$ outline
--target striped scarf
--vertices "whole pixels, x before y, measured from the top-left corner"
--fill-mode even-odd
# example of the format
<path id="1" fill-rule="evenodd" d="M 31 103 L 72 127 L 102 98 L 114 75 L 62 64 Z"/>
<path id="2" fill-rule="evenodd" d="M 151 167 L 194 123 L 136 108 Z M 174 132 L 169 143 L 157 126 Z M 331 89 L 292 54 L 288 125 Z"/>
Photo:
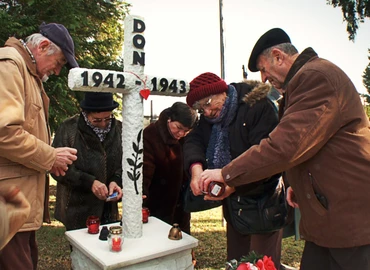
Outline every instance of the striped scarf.
<path id="1" fill-rule="evenodd" d="M 238 99 L 236 90 L 234 86 L 230 85 L 228 87 L 227 96 L 219 117 L 214 119 L 204 118 L 209 122 L 213 124 L 210 138 L 206 153 L 207 163 L 209 169 L 217 168 L 221 168 L 227 164 L 231 161 L 230 147 L 229 142 L 229 126 L 232 121 L 236 115 L 237 110 L 238 106 Z"/>

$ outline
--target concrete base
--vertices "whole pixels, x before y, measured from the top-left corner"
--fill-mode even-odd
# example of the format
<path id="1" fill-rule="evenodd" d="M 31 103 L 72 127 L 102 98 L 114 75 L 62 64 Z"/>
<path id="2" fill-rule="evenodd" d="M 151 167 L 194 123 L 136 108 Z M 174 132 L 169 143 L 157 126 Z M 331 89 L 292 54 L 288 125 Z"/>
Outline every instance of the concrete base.
<path id="1" fill-rule="evenodd" d="M 149 217 L 149 222 L 143 225 L 143 235 L 141 238 L 129 239 L 124 239 L 121 252 L 113 252 L 109 251 L 108 242 L 99 240 L 99 234 L 93 235 L 87 233 L 87 229 L 83 229 L 66 232 L 66 236 L 73 248 L 71 255 L 72 263 L 73 270 L 102 270 L 100 269 L 108 270 L 113 269 L 136 270 L 187 270 L 194 269 L 192 262 L 191 250 L 198 245 L 198 240 L 182 231 L 183 238 L 180 240 L 172 240 L 168 239 L 168 234 L 171 228 L 171 226 L 154 217 Z M 108 227 L 119 224 L 109 224 Z"/>

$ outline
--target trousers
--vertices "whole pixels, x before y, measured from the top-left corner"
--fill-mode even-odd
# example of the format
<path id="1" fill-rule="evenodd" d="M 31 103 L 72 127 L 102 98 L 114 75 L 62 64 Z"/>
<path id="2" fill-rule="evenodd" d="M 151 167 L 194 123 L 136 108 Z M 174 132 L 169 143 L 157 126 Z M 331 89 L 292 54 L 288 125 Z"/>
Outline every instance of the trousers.
<path id="1" fill-rule="evenodd" d="M 239 261 L 242 256 L 246 256 L 250 251 L 254 251 L 258 254 L 267 256 L 272 258 L 276 268 L 279 269 L 280 265 L 281 253 L 281 245 L 282 241 L 283 229 L 271 233 L 263 234 L 243 235 L 238 232 L 234 230 L 231 224 L 227 223 L 227 260 L 235 259 Z"/>
<path id="2" fill-rule="evenodd" d="M 370 270 L 370 245 L 348 248 L 328 248 L 319 246 L 311 242 L 306 241 L 302 256 L 300 270 Z"/>
<path id="3" fill-rule="evenodd" d="M 38 249 L 36 241 L 36 236 L 35 231 L 29 231 L 27 232 L 17 232 L 14 236 L 5 247 L 1 250 L 0 255 L 0 270 L 37 270 L 38 254 Z"/>

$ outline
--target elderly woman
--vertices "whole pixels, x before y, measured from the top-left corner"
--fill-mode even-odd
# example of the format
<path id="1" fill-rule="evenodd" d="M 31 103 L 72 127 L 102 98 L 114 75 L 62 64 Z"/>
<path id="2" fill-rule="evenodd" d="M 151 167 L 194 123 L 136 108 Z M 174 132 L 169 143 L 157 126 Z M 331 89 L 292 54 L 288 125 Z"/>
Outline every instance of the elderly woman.
<path id="1" fill-rule="evenodd" d="M 176 102 L 170 107 L 162 111 L 157 121 L 144 129 L 144 155 L 143 178 L 143 194 L 147 196 L 143 205 L 149 208 L 150 214 L 171 225 L 178 223 L 181 229 L 188 234 L 190 233 L 190 214 L 183 211 L 180 193 L 186 180 L 183 167 L 183 148 L 182 150 L 183 139 L 193 127 L 197 118 L 196 112 L 186 104 L 181 102 Z"/>
<path id="2" fill-rule="evenodd" d="M 245 83 L 234 83 L 229 85 L 215 74 L 207 72 L 200 75 L 190 82 L 190 90 L 187 96 L 187 104 L 197 110 L 201 115 L 199 123 L 186 138 L 184 145 L 185 170 L 191 174 L 191 181 L 190 186 L 194 195 L 202 195 L 204 191 L 201 186 L 200 175 L 205 169 L 216 168 L 221 168 L 253 145 L 257 144 L 271 132 L 277 124 L 278 120 L 275 106 L 267 97 L 270 86 L 261 83 L 253 82 L 253 85 Z M 251 250 L 263 255 L 271 256 L 277 268 L 280 267 L 282 231 L 280 229 L 269 233 L 257 234 L 243 234 L 236 230 L 229 221 L 231 214 L 226 206 L 227 200 L 233 196 L 250 196 L 257 197 L 265 192 L 273 191 L 280 182 L 280 175 L 276 175 L 256 183 L 239 187 L 235 189 L 227 186 L 224 194 L 218 199 L 223 199 L 223 209 L 225 218 L 227 222 L 227 260 L 235 259 L 239 260 L 243 256 L 247 255 Z"/>
<path id="3" fill-rule="evenodd" d="M 77 149 L 77 161 L 70 165 L 65 176 L 53 176 L 57 183 L 57 192 L 56 201 L 55 218 L 60 221 L 65 225 L 67 230 L 85 228 L 88 216 L 93 215 L 97 216 L 101 219 L 101 224 L 105 224 L 118 221 L 119 217 L 117 202 L 122 196 L 122 182 L 121 178 L 122 172 L 122 154 L 121 137 L 122 123 L 113 117 L 112 111 L 118 107 L 118 103 L 114 101 L 111 93 L 94 93 L 90 92 L 85 94 L 85 98 L 80 104 L 82 111 L 79 115 L 74 116 L 64 121 L 58 129 L 53 142 L 53 147 L 60 147 L 65 146 L 72 147 Z M 110 201 L 106 201 L 109 195 L 111 195 L 117 191 L 117 197 Z"/>

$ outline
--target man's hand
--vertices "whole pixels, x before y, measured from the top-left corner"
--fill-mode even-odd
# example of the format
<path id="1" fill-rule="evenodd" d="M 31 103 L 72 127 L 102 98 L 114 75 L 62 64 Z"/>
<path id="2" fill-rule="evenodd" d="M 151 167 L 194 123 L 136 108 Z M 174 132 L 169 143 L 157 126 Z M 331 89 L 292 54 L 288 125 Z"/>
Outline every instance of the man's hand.
<path id="1" fill-rule="evenodd" d="M 286 199 L 288 204 L 292 207 L 295 208 L 299 208 L 299 206 L 296 200 L 293 189 L 290 187 L 288 187 L 287 191 L 287 195 Z"/>
<path id="2" fill-rule="evenodd" d="M 49 171 L 50 173 L 55 175 L 56 176 L 65 176 L 66 173 L 65 172 L 62 168 L 52 167 L 53 168 Z"/>
<path id="3" fill-rule="evenodd" d="M 227 185 L 224 180 L 221 171 L 221 169 L 207 169 L 201 174 L 202 190 L 206 191 L 207 189 L 208 191 L 208 186 L 211 181 L 214 181 L 223 183 L 225 186 L 226 187 Z"/>
<path id="4" fill-rule="evenodd" d="M 210 200 L 217 201 L 222 200 L 226 198 L 231 195 L 231 194 L 235 192 L 235 188 L 233 187 L 231 187 L 226 185 L 225 187 L 225 191 L 221 196 L 215 197 L 209 195 L 205 195 L 204 197 L 204 200 Z"/>
<path id="5" fill-rule="evenodd" d="M 59 148 L 55 148 L 56 152 L 56 159 L 50 172 L 56 175 L 57 176 L 64 176 L 66 171 L 68 170 L 68 165 L 72 165 L 73 161 L 77 160 L 77 150 L 73 148 L 65 147 L 61 147 Z"/>
<path id="6" fill-rule="evenodd" d="M 91 188 L 92 191 L 96 197 L 100 200 L 106 200 L 108 196 L 108 189 L 105 184 L 101 182 L 98 180 L 94 180 L 93 184 Z M 121 195 L 122 197 L 122 194 Z"/>

